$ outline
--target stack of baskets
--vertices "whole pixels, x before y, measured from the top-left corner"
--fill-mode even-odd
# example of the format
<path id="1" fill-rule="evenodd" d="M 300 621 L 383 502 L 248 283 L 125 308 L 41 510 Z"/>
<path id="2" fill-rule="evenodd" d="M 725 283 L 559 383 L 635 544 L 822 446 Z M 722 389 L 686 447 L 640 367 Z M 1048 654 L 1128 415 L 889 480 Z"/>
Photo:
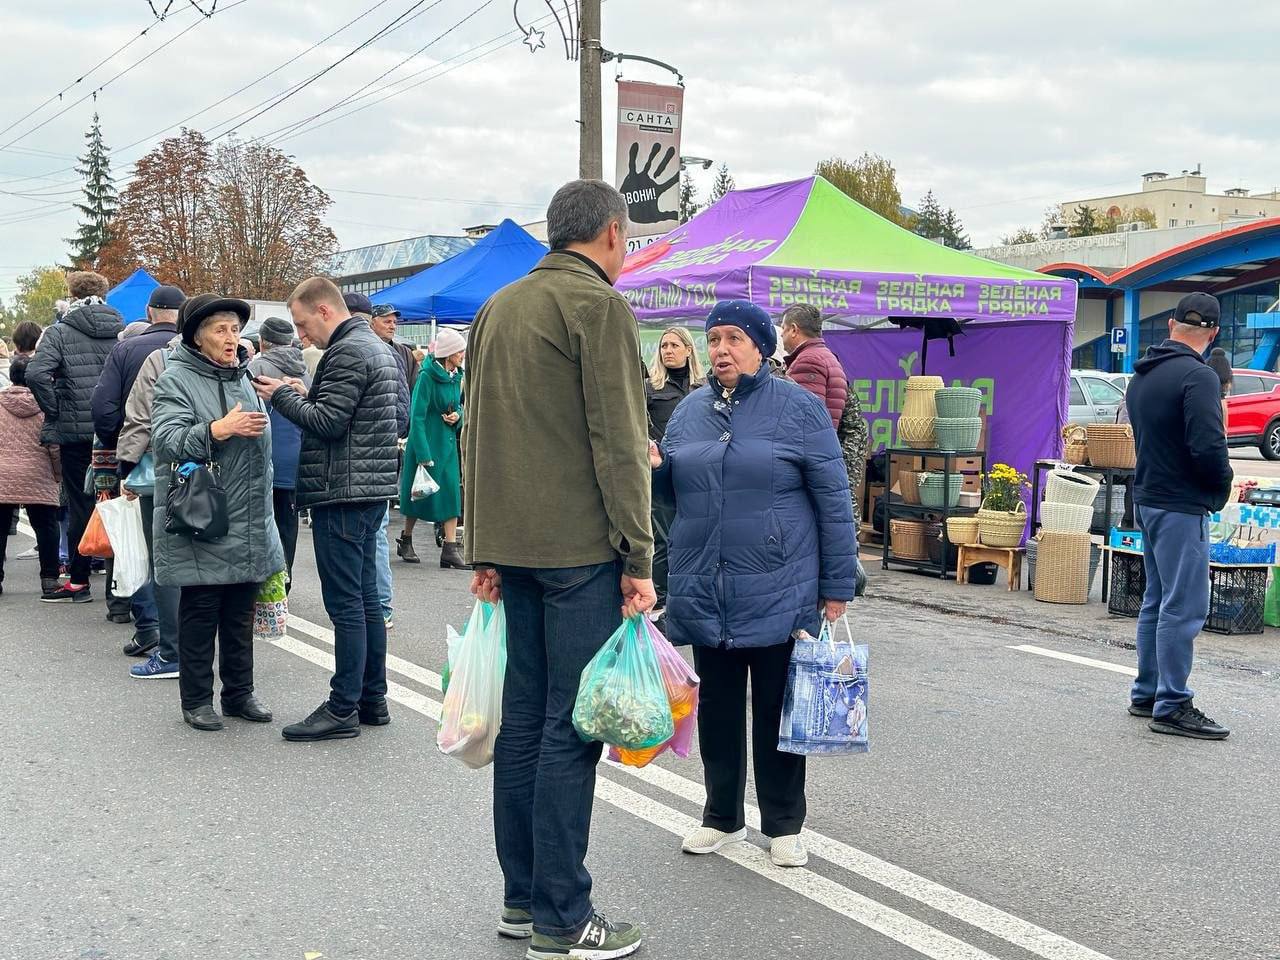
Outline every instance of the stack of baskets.
<path id="1" fill-rule="evenodd" d="M 945 474 L 939 471 L 920 474 L 919 493 L 920 503 L 926 507 L 934 509 L 952 509 L 956 507 L 965 477 L 959 473 Z"/>
<path id="2" fill-rule="evenodd" d="M 1041 507 L 1041 526 L 1046 532 L 1088 533 L 1093 523 L 1094 505 L 1099 489 L 1099 482 L 1091 477 L 1070 470 L 1054 469 L 1048 473 L 1044 502 Z"/>
<path id="3" fill-rule="evenodd" d="M 890 524 L 891 546 L 893 555 L 899 559 L 924 561 L 928 559 L 928 549 L 927 540 L 930 524 L 922 521 L 891 519 Z"/>
<path id="4" fill-rule="evenodd" d="M 949 451 L 971 451 L 976 449 L 980 439 L 982 427 L 979 411 L 982 399 L 982 392 L 976 388 L 953 387 L 936 390 L 935 397 L 936 417 L 934 428 L 938 449 Z"/>
<path id="5" fill-rule="evenodd" d="M 943 386 L 943 378 L 935 376 L 911 376 L 906 382 L 906 397 L 898 423 L 899 439 L 910 446 L 920 448 L 933 448 L 936 440 L 935 425 L 937 414 L 935 395 Z"/>
<path id="6" fill-rule="evenodd" d="M 1070 424 L 1063 428 L 1064 449 L 1063 458 L 1068 464 L 1083 465 L 1088 462 L 1088 438 L 1086 426 L 1079 424 Z"/>
<path id="7" fill-rule="evenodd" d="M 1093 548 L 1089 533 L 1094 514 L 1094 504 L 1100 484 L 1093 478 L 1067 469 L 1058 468 L 1049 472 L 1041 512 L 1042 532 L 1035 551 L 1034 569 L 1029 570 L 1036 599 L 1048 602 L 1082 604 L 1087 602 L 1092 578 L 1090 566 Z"/>
<path id="8" fill-rule="evenodd" d="M 1131 469 L 1136 466 L 1136 452 L 1132 428 L 1129 424 L 1089 424 L 1086 429 L 1087 433 L 1089 460 L 1094 467 L 1103 467 Z"/>

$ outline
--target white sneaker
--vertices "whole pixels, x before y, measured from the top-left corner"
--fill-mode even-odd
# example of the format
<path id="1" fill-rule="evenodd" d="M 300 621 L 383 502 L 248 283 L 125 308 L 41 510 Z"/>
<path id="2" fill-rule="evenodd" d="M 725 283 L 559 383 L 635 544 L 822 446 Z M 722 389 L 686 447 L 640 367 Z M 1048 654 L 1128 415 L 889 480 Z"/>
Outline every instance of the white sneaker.
<path id="1" fill-rule="evenodd" d="M 808 860 L 808 854 L 799 836 L 795 835 L 772 838 L 770 849 L 770 856 L 773 863 L 780 867 L 797 867 L 804 866 Z"/>
<path id="2" fill-rule="evenodd" d="M 708 827 L 699 827 L 685 838 L 682 845 L 682 850 L 686 853 L 697 855 L 713 854 L 728 844 L 744 841 L 747 835 L 745 827 L 731 833 L 727 833 Z"/>

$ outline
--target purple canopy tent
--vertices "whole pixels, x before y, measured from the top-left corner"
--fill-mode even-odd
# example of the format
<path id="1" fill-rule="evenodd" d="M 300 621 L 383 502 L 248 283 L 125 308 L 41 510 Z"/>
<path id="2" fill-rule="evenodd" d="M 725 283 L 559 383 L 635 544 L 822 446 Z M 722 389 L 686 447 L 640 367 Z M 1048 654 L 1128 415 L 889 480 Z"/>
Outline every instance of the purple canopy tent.
<path id="1" fill-rule="evenodd" d="M 858 204 L 819 176 L 730 194 L 712 207 L 629 259 L 618 286 L 642 323 L 698 323 L 720 299 L 750 299 L 776 316 L 795 303 L 813 303 L 826 318 L 850 329 L 825 335 L 862 400 L 875 451 L 893 442 L 908 376 L 920 373 L 921 332 L 885 326 L 886 318 L 956 318 L 967 322 L 955 342 L 956 357 L 936 348 L 929 359 L 929 373 L 942 376 L 949 384 L 976 385 L 984 390 L 989 458 L 1028 471 L 1036 458 L 1061 454 L 1061 430 L 1068 413 L 1067 396 L 1076 299 L 1075 282 L 991 262 L 941 245 L 903 229 Z"/>

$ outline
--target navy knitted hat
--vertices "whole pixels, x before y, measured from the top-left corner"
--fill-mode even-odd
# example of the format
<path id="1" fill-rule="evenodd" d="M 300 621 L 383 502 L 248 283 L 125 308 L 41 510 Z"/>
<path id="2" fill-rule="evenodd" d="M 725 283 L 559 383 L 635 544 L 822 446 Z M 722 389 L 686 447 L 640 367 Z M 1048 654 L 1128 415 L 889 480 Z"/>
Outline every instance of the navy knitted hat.
<path id="1" fill-rule="evenodd" d="M 746 300 L 731 300 L 718 303 L 708 315 L 705 328 L 709 332 L 713 327 L 727 325 L 739 327 L 755 343 L 766 360 L 775 354 L 777 346 L 777 333 L 770 317 L 762 308 Z"/>

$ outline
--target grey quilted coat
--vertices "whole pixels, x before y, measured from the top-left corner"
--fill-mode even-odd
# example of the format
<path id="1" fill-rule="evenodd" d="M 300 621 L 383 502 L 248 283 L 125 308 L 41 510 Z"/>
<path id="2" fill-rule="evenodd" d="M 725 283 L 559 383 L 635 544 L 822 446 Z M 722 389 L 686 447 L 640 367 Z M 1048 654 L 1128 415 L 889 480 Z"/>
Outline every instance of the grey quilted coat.
<path id="1" fill-rule="evenodd" d="M 398 493 L 397 399 L 401 372 L 393 354 L 362 318 L 352 318 L 336 328 L 316 371 L 312 387 L 305 397 L 289 387 L 282 387 L 270 398 L 273 409 L 303 429 L 303 435 L 296 490 L 299 508 L 396 499 Z"/>
<path id="2" fill-rule="evenodd" d="M 259 438 L 233 437 L 224 442 L 212 441 L 210 425 L 240 402 L 243 409 L 265 412 L 252 387 L 244 354 L 237 367 L 220 367 L 186 345 L 177 345 L 156 383 L 152 412 L 152 446 L 155 462 L 154 558 L 156 581 L 163 585 L 213 585 L 261 582 L 286 567 L 273 512 L 271 441 L 270 428 Z M 203 542 L 164 531 L 166 499 L 173 465 L 189 461 L 206 462 L 210 450 L 227 497 L 230 526 L 228 534 L 216 542 Z"/>
<path id="3" fill-rule="evenodd" d="M 90 399 L 109 353 L 117 343 L 117 335 L 124 327 L 121 314 L 98 298 L 90 298 L 68 312 L 61 321 L 49 327 L 42 336 L 27 372 L 27 382 L 46 418 L 40 440 L 47 444 L 90 443 L 95 433 Z"/>

